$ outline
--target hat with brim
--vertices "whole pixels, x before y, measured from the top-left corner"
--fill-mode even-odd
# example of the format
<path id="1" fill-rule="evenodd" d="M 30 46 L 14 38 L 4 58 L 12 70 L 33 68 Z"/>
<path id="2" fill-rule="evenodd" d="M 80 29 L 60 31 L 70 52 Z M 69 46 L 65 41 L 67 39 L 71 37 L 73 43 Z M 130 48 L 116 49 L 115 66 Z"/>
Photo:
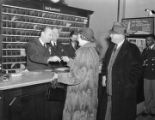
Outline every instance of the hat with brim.
<path id="1" fill-rule="evenodd" d="M 124 25 L 123 24 L 123 23 L 118 22 L 114 22 L 112 29 L 108 32 L 111 34 L 120 34 L 125 35 L 126 34 L 126 30 Z"/>
<path id="2" fill-rule="evenodd" d="M 93 42 L 97 39 L 95 39 L 93 30 L 90 28 L 82 28 L 79 32 L 79 34 L 83 35 L 86 39 L 83 39 L 87 41 Z"/>

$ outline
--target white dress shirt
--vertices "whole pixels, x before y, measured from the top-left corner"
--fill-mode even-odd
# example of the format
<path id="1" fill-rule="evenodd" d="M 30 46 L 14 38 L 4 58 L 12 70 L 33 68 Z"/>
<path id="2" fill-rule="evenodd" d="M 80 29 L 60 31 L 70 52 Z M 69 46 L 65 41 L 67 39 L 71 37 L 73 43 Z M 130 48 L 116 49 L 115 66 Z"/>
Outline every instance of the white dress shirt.
<path id="1" fill-rule="evenodd" d="M 116 49 L 120 48 L 124 42 L 125 40 L 126 39 L 123 40 L 117 44 L 117 48 Z"/>

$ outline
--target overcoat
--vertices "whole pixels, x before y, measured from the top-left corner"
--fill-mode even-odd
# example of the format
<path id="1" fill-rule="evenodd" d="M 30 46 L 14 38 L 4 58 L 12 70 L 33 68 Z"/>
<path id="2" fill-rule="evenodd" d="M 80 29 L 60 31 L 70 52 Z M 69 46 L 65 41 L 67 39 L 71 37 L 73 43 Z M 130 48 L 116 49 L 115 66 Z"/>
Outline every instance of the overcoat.
<path id="1" fill-rule="evenodd" d="M 136 45 L 133 44 L 128 42 L 129 41 L 125 40 L 121 47 L 119 52 L 114 62 L 112 69 L 112 107 L 111 120 L 135 120 L 136 116 L 136 96 L 137 98 L 136 91 L 137 83 L 140 78 L 142 74 L 142 61 L 141 57 L 140 52 Z M 102 75 L 106 75 L 108 74 L 107 71 L 108 64 L 111 56 L 114 45 L 115 44 L 111 44 L 108 49 L 105 56 L 104 63 L 103 61 Z M 104 111 L 103 114 L 104 117 L 106 112 L 106 111 Z"/>

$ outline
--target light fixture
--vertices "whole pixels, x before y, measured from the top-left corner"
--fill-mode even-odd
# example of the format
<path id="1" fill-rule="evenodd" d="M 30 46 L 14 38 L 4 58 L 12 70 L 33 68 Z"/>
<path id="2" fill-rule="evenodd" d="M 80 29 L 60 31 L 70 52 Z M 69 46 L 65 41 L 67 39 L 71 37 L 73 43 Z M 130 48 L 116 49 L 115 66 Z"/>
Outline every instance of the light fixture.
<path id="1" fill-rule="evenodd" d="M 51 0 L 51 2 L 56 3 L 57 3 L 61 0 Z"/>
<path id="2" fill-rule="evenodd" d="M 154 10 L 146 9 L 145 8 L 145 12 L 148 12 L 148 16 L 152 16 L 155 15 L 155 11 Z"/>
<path id="3" fill-rule="evenodd" d="M 63 5 L 67 5 L 65 2 L 65 0 L 46 0 L 49 1 L 55 4 Z"/>

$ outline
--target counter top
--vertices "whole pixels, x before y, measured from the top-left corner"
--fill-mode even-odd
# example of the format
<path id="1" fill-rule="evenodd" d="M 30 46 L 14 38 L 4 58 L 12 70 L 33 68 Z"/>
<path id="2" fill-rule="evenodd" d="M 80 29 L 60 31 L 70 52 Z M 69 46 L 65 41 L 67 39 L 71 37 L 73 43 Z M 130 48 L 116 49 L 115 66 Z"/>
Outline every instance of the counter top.
<path id="1" fill-rule="evenodd" d="M 17 73 L 19 74 L 14 74 L 10 75 L 10 78 L 9 79 L 4 81 L 0 81 L 0 90 L 4 90 L 16 88 L 28 86 L 38 84 L 50 82 L 53 80 L 54 73 L 50 71 L 42 71 L 30 72 L 26 71 L 28 72 Z"/>

